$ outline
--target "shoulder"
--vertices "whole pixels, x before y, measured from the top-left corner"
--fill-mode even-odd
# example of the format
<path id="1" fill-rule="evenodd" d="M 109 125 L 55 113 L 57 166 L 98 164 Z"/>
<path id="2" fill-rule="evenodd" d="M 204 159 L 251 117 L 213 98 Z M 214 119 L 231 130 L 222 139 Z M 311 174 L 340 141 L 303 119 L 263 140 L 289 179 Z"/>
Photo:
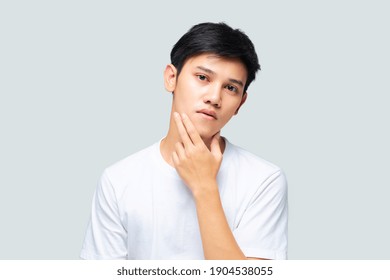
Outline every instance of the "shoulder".
<path id="1" fill-rule="evenodd" d="M 156 143 L 152 145 L 151 145 L 122 159 L 107 167 L 106 169 L 110 171 L 111 172 L 117 172 L 121 170 L 128 170 L 129 167 L 133 167 L 148 163 L 150 163 L 151 158 L 155 156 L 155 152 L 157 151 L 157 143 Z"/>
<path id="2" fill-rule="evenodd" d="M 132 180 L 138 176 L 143 174 L 146 172 L 151 170 L 155 161 L 156 154 L 158 150 L 158 143 L 154 144 L 120 160 L 109 166 L 103 171 L 102 178 L 106 180 L 110 181 L 111 185 L 115 186 L 126 185 L 129 180 Z"/>
<path id="3" fill-rule="evenodd" d="M 278 208 L 282 209 L 281 212 L 287 205 L 287 201 L 288 185 L 286 177 L 282 169 L 276 165 L 242 148 L 229 143 L 230 155 L 227 156 L 228 164 L 227 162 L 226 175 L 230 181 L 236 182 L 236 187 L 235 192 L 238 201 L 241 201 L 242 207 L 240 211 L 241 215 L 243 215 L 248 207 L 252 206 L 258 209 L 264 207 L 265 210 L 260 210 L 263 212 Z"/>
<path id="4" fill-rule="evenodd" d="M 271 196 L 277 195 L 283 200 L 287 193 L 287 179 L 282 169 L 276 165 L 242 148 L 227 142 L 226 157 L 224 156 L 225 164 L 224 175 L 231 181 L 236 181 L 238 186 L 237 193 L 244 199 L 254 199 L 259 196 L 263 197 L 270 194 L 270 192 L 275 193 Z"/>
<path id="5" fill-rule="evenodd" d="M 245 170 L 250 173 L 254 172 L 258 174 L 268 175 L 269 176 L 273 174 L 277 175 L 278 174 L 283 174 L 281 168 L 276 165 L 245 149 L 235 145 L 227 141 L 227 148 L 228 146 L 227 153 L 228 151 L 227 160 L 230 162 L 228 163 L 233 165 L 237 168 L 244 171 Z"/>

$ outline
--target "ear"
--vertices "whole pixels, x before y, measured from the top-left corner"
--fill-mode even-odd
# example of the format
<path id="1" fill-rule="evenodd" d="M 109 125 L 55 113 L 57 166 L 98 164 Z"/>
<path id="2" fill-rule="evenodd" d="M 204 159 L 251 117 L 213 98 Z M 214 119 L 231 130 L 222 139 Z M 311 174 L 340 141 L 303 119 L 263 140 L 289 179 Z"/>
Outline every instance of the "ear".
<path id="1" fill-rule="evenodd" d="M 239 106 L 238 107 L 235 113 L 235 115 L 237 115 L 239 110 L 241 107 L 245 102 L 247 98 L 247 92 L 244 92 L 243 97 L 242 95 L 242 99 Z"/>
<path id="2" fill-rule="evenodd" d="M 172 92 L 175 90 L 177 77 L 177 71 L 176 67 L 172 64 L 168 64 L 165 69 L 164 74 L 164 83 L 165 87 L 168 92 Z"/>

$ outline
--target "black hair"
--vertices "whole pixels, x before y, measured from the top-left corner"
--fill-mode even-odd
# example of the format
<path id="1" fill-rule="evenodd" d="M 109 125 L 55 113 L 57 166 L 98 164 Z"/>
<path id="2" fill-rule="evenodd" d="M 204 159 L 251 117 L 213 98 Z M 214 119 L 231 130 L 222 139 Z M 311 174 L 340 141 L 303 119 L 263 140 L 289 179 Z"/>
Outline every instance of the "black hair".
<path id="1" fill-rule="evenodd" d="M 252 81 L 255 79 L 256 73 L 260 68 L 258 58 L 253 44 L 247 35 L 239 29 L 234 29 L 224 23 L 213 23 L 208 22 L 198 24 L 192 27 L 188 32 L 184 34 L 174 46 L 171 52 L 171 63 L 176 67 L 178 75 L 179 75 L 187 59 L 203 53 L 211 53 L 221 57 L 234 58 L 240 59 L 247 69 L 247 80 L 244 89 L 244 93 L 246 91 Z"/>

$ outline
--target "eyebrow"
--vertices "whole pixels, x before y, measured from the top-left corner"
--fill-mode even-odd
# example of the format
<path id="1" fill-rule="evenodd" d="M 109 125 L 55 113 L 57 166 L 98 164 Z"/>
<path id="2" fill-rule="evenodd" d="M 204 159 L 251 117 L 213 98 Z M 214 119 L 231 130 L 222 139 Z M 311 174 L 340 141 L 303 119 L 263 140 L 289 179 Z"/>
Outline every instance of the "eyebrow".
<path id="1" fill-rule="evenodd" d="M 203 71 L 212 75 L 215 75 L 216 74 L 213 70 L 206 68 L 202 66 L 197 66 L 197 68 Z M 239 85 L 242 87 L 244 86 L 242 81 L 235 79 L 231 78 L 227 79 L 232 83 Z"/>

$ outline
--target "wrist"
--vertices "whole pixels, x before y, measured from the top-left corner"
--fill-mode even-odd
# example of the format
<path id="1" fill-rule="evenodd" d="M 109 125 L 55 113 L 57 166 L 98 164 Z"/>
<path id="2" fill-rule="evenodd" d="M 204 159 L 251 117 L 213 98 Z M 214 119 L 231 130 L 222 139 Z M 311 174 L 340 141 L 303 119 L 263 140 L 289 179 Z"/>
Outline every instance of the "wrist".
<path id="1" fill-rule="evenodd" d="M 205 181 L 200 184 L 200 185 L 192 187 L 192 193 L 195 200 L 196 201 L 202 200 L 213 197 L 214 196 L 218 196 L 219 198 L 219 192 L 217 182 L 216 180 L 211 180 L 209 181 Z"/>

